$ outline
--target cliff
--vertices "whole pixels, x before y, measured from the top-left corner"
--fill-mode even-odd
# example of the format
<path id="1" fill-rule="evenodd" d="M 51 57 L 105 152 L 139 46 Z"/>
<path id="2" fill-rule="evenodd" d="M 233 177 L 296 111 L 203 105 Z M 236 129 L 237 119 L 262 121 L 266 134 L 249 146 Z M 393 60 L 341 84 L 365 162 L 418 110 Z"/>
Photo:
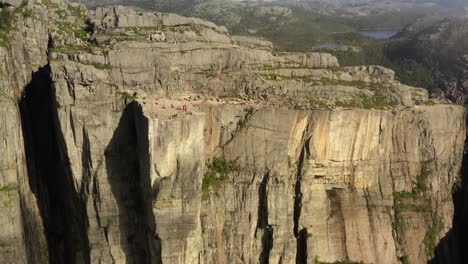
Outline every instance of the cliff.
<path id="1" fill-rule="evenodd" d="M 19 103 L 22 93 L 32 79 L 31 73 L 36 72 L 47 65 L 47 24 L 43 21 L 47 19 L 47 9 L 38 7 L 31 10 L 30 17 L 24 16 L 23 9 L 12 11 L 3 7 L 0 17 L 2 21 L 0 40 L 0 135 L 2 139 L 0 161 L 0 253 L 1 263 L 45 263 L 48 259 L 45 231 L 34 181 L 29 176 L 25 153 L 25 140 L 28 136 L 23 133 L 22 118 Z"/>
<path id="2" fill-rule="evenodd" d="M 461 185 L 461 170 L 466 129 L 464 107 L 437 103 L 429 99 L 426 90 L 404 85 L 395 80 L 393 71 L 378 66 L 340 67 L 335 57 L 321 53 L 275 53 L 270 42 L 253 38 L 230 36 L 226 29 L 206 21 L 169 14 L 117 7 L 87 11 L 83 6 L 55 1 L 3 8 L 15 17 L 8 40 L 0 50 L 2 57 L 2 120 L 0 132 L 3 136 L 0 198 L 6 201 L 1 206 L 0 263 L 331 263 L 337 261 L 373 263 L 462 263 L 456 247 L 444 247 L 445 239 L 457 245 L 458 241 L 448 237 L 456 214 L 451 191 Z"/>

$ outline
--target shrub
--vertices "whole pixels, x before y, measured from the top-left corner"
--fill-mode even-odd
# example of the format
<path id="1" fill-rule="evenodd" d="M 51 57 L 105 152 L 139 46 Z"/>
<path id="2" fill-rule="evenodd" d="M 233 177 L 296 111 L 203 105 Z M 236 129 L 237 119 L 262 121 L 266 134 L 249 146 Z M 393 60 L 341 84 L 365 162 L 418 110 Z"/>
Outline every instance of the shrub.
<path id="1" fill-rule="evenodd" d="M 318 256 L 315 256 L 314 263 L 315 264 L 364 264 L 364 262 L 360 261 L 360 262 L 348 260 L 337 261 L 331 262 L 324 262 L 320 261 Z"/>
<path id="2" fill-rule="evenodd" d="M 440 223 L 436 222 L 437 223 L 433 223 L 426 233 L 423 242 L 425 249 L 426 255 L 429 257 L 433 257 L 437 244 L 437 239 L 438 234 L 442 227 Z"/>
<path id="3" fill-rule="evenodd" d="M 402 264 L 409 264 L 408 256 L 405 255 L 405 256 L 400 257 L 399 259 Z"/>
<path id="4" fill-rule="evenodd" d="M 210 187 L 217 186 L 222 182 L 226 180 L 228 174 L 235 171 L 239 171 L 239 166 L 233 161 L 227 161 L 222 158 L 215 158 L 211 163 L 207 165 L 207 170 L 204 176 L 202 183 L 202 190 L 205 192 L 209 191 Z"/>
<path id="5" fill-rule="evenodd" d="M 11 36 L 10 34 L 13 27 L 14 16 L 13 12 L 7 9 L 0 9 L 0 47 L 4 47 L 9 45 Z"/>
<path id="6" fill-rule="evenodd" d="M 8 185 L 6 186 L 0 186 L 0 192 L 8 192 L 16 190 L 16 188 L 12 186 Z"/>
<path id="7" fill-rule="evenodd" d="M 417 194 L 415 192 L 411 192 L 404 191 L 400 192 L 393 192 L 393 196 L 395 200 L 399 200 L 407 198 L 413 198 L 413 199 L 417 197 Z"/>

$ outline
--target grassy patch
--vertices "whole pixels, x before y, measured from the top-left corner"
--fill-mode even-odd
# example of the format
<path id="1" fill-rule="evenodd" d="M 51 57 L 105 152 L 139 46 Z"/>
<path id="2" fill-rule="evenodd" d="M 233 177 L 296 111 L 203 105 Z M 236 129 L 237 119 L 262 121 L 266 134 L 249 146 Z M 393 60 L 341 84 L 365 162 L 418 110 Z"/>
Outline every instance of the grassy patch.
<path id="1" fill-rule="evenodd" d="M 431 106 L 433 106 L 437 104 L 432 100 L 428 99 L 430 100 L 422 101 L 416 101 L 416 105 L 420 105 Z"/>
<path id="2" fill-rule="evenodd" d="M 371 109 L 382 110 L 389 109 L 397 105 L 397 102 L 388 99 L 382 96 L 376 96 L 378 95 L 371 97 L 363 94 L 357 97 L 356 97 L 351 100 L 347 100 L 337 101 L 336 104 L 337 107 L 356 108 Z"/>
<path id="3" fill-rule="evenodd" d="M 434 254 L 437 244 L 438 234 L 442 228 L 442 225 L 439 223 L 433 223 L 427 232 L 426 233 L 423 242 L 425 249 L 426 254 L 429 258 L 433 258 Z"/>
<path id="4" fill-rule="evenodd" d="M 354 87 L 360 89 L 365 89 L 373 91 L 377 91 L 385 89 L 384 88 L 381 84 L 369 83 L 368 83 L 361 81 L 354 81 L 334 80 L 329 80 L 323 79 L 319 81 L 324 85 L 333 85 L 337 86 L 337 85 Z"/>
<path id="5" fill-rule="evenodd" d="M 400 192 L 394 192 L 393 195 L 394 201 L 395 199 L 394 209 L 397 216 L 403 211 L 423 212 L 427 212 L 428 210 L 425 206 L 413 203 L 415 202 L 415 201 L 418 197 L 419 192 L 418 192 L 414 190 L 411 192 L 404 191 Z M 394 223 L 398 225 L 403 223 L 404 222 L 397 218 Z"/>
<path id="6" fill-rule="evenodd" d="M 324 262 L 320 261 L 318 256 L 315 256 L 314 263 L 315 264 L 365 264 L 364 262 L 360 261 L 343 260 L 339 261 L 329 262 Z"/>
<path id="7" fill-rule="evenodd" d="M 315 85 L 345 86 L 352 87 L 360 89 L 366 89 L 372 91 L 380 91 L 386 89 L 380 84 L 372 83 L 368 83 L 361 81 L 351 81 L 339 80 L 323 79 L 317 80 L 312 78 L 308 76 L 285 76 L 272 73 L 266 73 L 260 75 L 269 80 L 293 80 L 302 81 L 308 83 L 312 83 Z M 267 65 L 264 67 L 272 67 Z"/>
<path id="8" fill-rule="evenodd" d="M 422 161 L 421 164 L 421 168 L 420 172 L 413 183 L 413 192 L 417 193 L 421 193 L 426 191 L 427 189 L 426 181 L 432 172 L 433 171 L 429 168 L 429 164 L 434 160 L 428 160 L 426 161 Z"/>
<path id="9" fill-rule="evenodd" d="M 329 109 L 333 108 L 325 101 L 320 99 L 311 98 L 309 99 L 309 103 L 311 107 L 311 108 L 324 109 Z"/>
<path id="10" fill-rule="evenodd" d="M 400 257 L 399 260 L 401 264 L 409 264 L 408 256 L 405 255 L 405 256 Z"/>
<path id="11" fill-rule="evenodd" d="M 216 158 L 207 166 L 207 170 L 204 176 L 202 183 L 202 188 L 203 192 L 208 192 L 210 188 L 218 186 L 222 182 L 226 180 L 229 173 L 240 170 L 239 166 L 233 161 L 227 161 L 222 158 Z"/>
<path id="12" fill-rule="evenodd" d="M 417 198 L 419 198 L 419 193 L 413 189 L 412 193 L 407 191 L 395 192 L 393 193 L 393 197 L 395 201 L 393 207 L 395 213 L 395 217 L 392 223 L 392 228 L 394 236 L 398 241 L 404 230 L 403 227 L 405 224 L 405 212 L 427 213 L 431 210 L 425 206 L 425 203 L 419 204 L 415 203 L 422 200 Z"/>
<path id="13" fill-rule="evenodd" d="M 11 11 L 7 9 L 0 9 L 0 47 L 6 47 L 10 45 L 11 37 L 12 39 L 11 32 L 13 28 L 14 17 L 14 13 Z"/>
<path id="14" fill-rule="evenodd" d="M 403 211 L 410 211 L 422 213 L 423 212 L 428 212 L 428 209 L 424 206 L 411 203 L 407 204 L 396 204 L 394 205 L 394 209 L 396 213 L 400 213 Z"/>
<path id="15" fill-rule="evenodd" d="M 57 28 L 58 32 L 62 35 L 69 36 L 71 35 L 84 41 L 87 41 L 89 38 L 89 33 L 92 33 L 92 26 L 86 13 L 86 9 L 82 5 L 67 3 L 65 9 L 60 6 L 54 6 L 54 8 L 49 7 L 49 9 L 53 9 L 57 14 L 59 19 L 55 20 L 53 23 Z M 69 14 L 77 19 L 76 22 L 72 22 L 67 18 L 67 14 Z"/>
<path id="16" fill-rule="evenodd" d="M 0 248 L 3 248 L 11 246 L 12 245 L 8 242 L 4 241 L 0 241 Z"/>
<path id="17" fill-rule="evenodd" d="M 93 62 L 84 62 L 81 64 L 90 65 L 96 68 L 97 69 L 103 70 L 107 70 L 112 69 L 112 66 L 109 64 L 105 64 Z"/>
<path id="18" fill-rule="evenodd" d="M 400 217 L 396 217 L 394 221 L 392 223 L 392 228 L 395 232 L 399 233 L 397 232 L 401 231 L 404 224 L 404 220 L 401 218 Z"/>
<path id="19" fill-rule="evenodd" d="M 368 96 L 364 94 L 361 94 L 351 99 L 342 100 L 338 100 L 335 104 L 336 107 L 352 108 L 375 109 L 380 110 L 390 109 L 398 105 L 397 101 L 388 97 L 384 93 L 386 88 L 380 84 L 368 83 L 360 81 L 354 81 L 332 80 L 325 79 L 317 80 L 311 78 L 307 76 L 293 76 L 293 77 L 274 74 L 275 73 L 268 73 L 264 74 L 259 74 L 266 79 L 275 81 L 290 80 L 302 81 L 306 83 L 311 83 L 315 86 L 323 85 L 338 86 L 338 85 L 342 86 L 353 87 L 359 89 L 365 89 L 376 92 L 374 96 Z M 320 108 L 329 108 L 328 105 L 317 101 L 312 103 Z"/>
<path id="20" fill-rule="evenodd" d="M 121 94 L 125 103 L 126 104 L 127 104 L 136 100 L 136 97 L 133 95 L 127 92 L 122 92 Z"/>
<path id="21" fill-rule="evenodd" d="M 6 186 L 0 186 L 0 192 L 10 192 L 15 190 L 18 188 L 8 185 Z"/>
<path id="22" fill-rule="evenodd" d="M 60 34 L 67 35 L 73 35 L 77 38 L 79 38 L 83 40 L 87 40 L 88 38 L 88 25 L 85 24 L 81 25 L 77 25 L 64 21 L 57 21 L 57 28 Z"/>
<path id="23" fill-rule="evenodd" d="M 410 198 L 415 199 L 417 197 L 417 193 L 413 192 L 401 191 L 403 192 L 393 192 L 393 196 L 395 200 L 407 199 Z"/>

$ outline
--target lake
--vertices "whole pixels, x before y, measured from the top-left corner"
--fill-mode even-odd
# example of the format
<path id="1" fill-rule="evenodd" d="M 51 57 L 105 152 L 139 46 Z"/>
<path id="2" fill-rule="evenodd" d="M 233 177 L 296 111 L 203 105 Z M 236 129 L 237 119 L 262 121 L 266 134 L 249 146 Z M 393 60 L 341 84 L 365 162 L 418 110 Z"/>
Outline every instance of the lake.
<path id="1" fill-rule="evenodd" d="M 396 35 L 399 31 L 397 30 L 362 30 L 364 31 L 359 31 L 359 34 L 363 35 L 363 36 L 374 39 L 387 39 L 392 37 Z"/>
<path id="2" fill-rule="evenodd" d="M 396 35 L 399 31 L 400 30 L 390 29 L 386 29 L 384 30 L 364 30 L 358 31 L 358 33 L 366 37 L 373 39 L 381 40 L 384 39 L 388 39 Z M 339 44 L 328 42 L 330 43 L 323 43 L 312 46 L 312 50 L 318 50 L 330 48 L 335 48 L 339 47 L 344 46 L 343 44 Z"/>
<path id="3" fill-rule="evenodd" d="M 339 44 L 331 43 L 321 43 L 323 44 L 318 44 L 312 47 L 312 50 L 317 50 L 329 48 L 340 46 Z"/>

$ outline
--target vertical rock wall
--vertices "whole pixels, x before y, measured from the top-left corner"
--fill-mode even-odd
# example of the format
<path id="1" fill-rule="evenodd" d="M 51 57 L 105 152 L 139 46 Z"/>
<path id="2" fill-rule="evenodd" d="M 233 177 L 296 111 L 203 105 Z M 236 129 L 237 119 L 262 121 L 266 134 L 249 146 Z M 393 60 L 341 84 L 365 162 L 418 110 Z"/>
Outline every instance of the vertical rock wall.
<path id="1" fill-rule="evenodd" d="M 265 251 L 270 261 L 314 263 L 315 259 L 327 262 L 342 260 L 362 261 L 366 263 L 395 263 L 404 258 L 413 263 L 423 263 L 432 258 L 431 247 L 450 230 L 452 224 L 453 206 L 451 197 L 453 185 L 458 181 L 464 141 L 464 112 L 461 107 L 439 106 L 397 112 L 356 110 L 303 112 L 269 109 L 256 111 L 233 136 L 233 140 L 223 146 L 224 157 L 229 160 L 235 160 L 242 169 L 231 173 L 229 179 L 212 189 L 204 198 L 203 215 L 205 245 L 210 248 L 206 256 L 209 262 L 218 263 L 220 259 L 230 262 L 243 259 L 249 263 L 259 261 L 255 259 L 246 260 L 244 256 L 259 257 Z"/>
<path id="2" fill-rule="evenodd" d="M 199 144 L 204 142 L 203 132 L 204 132 L 204 116 L 188 116 L 176 119 L 165 119 L 156 117 L 139 112 L 139 119 L 137 128 L 139 141 L 140 155 L 140 162 L 144 162 L 142 173 L 142 178 L 146 179 L 144 189 L 149 189 L 149 194 L 145 200 L 149 204 L 150 216 L 154 219 L 148 219 L 155 227 L 154 235 L 158 238 L 161 248 L 159 253 L 161 260 L 165 263 L 196 263 L 201 261 L 201 253 L 203 252 L 200 219 L 201 182 L 205 166 L 204 159 L 204 144 Z"/>
<path id="3" fill-rule="evenodd" d="M 14 14 L 10 22 L 14 28 L 21 28 L 17 31 L 11 30 L 8 36 L 8 42 L 0 45 L 0 135 L 1 141 L 0 170 L 0 263 L 46 263 L 48 259 L 47 244 L 44 232 L 42 216 L 40 212 L 36 197 L 38 189 L 34 182 L 29 178 L 24 143 L 24 133 L 22 125 L 22 117 L 20 113 L 19 102 L 24 91 L 33 78 L 32 73 L 47 64 L 46 52 L 47 48 L 47 11 L 39 8 L 31 11 L 35 16 L 25 18 L 21 12 Z"/>

